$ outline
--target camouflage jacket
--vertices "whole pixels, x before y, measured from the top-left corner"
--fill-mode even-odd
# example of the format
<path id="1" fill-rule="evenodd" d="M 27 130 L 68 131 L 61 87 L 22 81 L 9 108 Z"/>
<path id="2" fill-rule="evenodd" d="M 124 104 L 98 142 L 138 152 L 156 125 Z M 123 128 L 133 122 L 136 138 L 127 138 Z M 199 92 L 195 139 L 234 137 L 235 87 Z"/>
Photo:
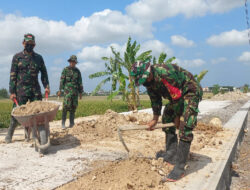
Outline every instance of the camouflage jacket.
<path id="1" fill-rule="evenodd" d="M 42 56 L 34 52 L 30 55 L 26 54 L 23 50 L 22 52 L 18 53 L 13 57 L 11 69 L 10 74 L 9 91 L 12 95 L 14 92 L 18 96 L 29 96 L 27 97 L 41 96 L 41 89 L 38 80 L 38 75 L 40 71 L 41 73 L 41 80 L 44 87 L 45 88 L 49 88 L 49 84 L 47 72 Z"/>
<path id="2" fill-rule="evenodd" d="M 69 66 L 65 68 L 64 68 L 61 75 L 60 84 L 60 91 L 64 91 L 64 95 L 67 94 L 78 95 L 76 94 L 81 93 L 83 92 L 83 88 L 82 81 L 81 73 L 78 68 L 72 68 Z"/>
<path id="3" fill-rule="evenodd" d="M 148 95 L 150 96 L 151 104 L 153 111 L 154 115 L 161 115 L 162 101 L 162 97 L 174 102 L 181 98 L 188 93 L 190 94 L 188 95 L 196 95 L 200 96 L 200 92 L 201 88 L 191 73 L 187 71 L 175 64 L 158 64 L 156 65 L 152 65 L 151 68 L 151 73 L 152 71 L 154 77 L 153 81 L 149 82 L 147 82 L 143 85 L 147 88 Z M 180 92 L 180 98 L 174 100 L 171 94 L 169 89 L 163 81 L 165 79 L 173 88 L 177 88 L 175 89 Z"/>

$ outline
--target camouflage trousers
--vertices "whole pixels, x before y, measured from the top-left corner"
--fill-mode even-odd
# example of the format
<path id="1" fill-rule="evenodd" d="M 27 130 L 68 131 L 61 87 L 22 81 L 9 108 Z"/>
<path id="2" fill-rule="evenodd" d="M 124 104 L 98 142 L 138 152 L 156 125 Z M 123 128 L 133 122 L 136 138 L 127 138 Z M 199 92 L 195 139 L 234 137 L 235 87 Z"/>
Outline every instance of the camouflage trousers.
<path id="1" fill-rule="evenodd" d="M 162 123 L 166 123 L 173 122 L 176 117 L 180 117 L 179 134 L 180 139 L 184 141 L 191 142 L 193 139 L 193 135 L 192 130 L 196 127 L 197 123 L 197 116 L 199 111 L 198 109 L 198 105 L 202 98 L 202 90 L 198 89 L 200 90 L 195 93 L 188 93 L 182 98 L 176 102 L 171 102 L 166 105 L 163 114 L 162 119 Z M 167 132 L 165 133 L 170 133 L 175 134 L 176 130 L 176 127 L 171 127 L 169 128 L 164 128 L 163 131 Z"/>
<path id="2" fill-rule="evenodd" d="M 75 112 L 78 105 L 78 95 L 76 95 L 66 94 L 64 97 L 63 106 L 63 110 L 73 112 Z"/>

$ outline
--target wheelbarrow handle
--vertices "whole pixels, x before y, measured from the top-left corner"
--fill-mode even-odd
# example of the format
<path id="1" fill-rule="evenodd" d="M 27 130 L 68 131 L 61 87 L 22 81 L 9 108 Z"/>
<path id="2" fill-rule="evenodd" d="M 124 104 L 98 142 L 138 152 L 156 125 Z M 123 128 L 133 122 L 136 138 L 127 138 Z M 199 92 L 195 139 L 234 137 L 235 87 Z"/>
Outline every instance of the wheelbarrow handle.
<path id="1" fill-rule="evenodd" d="M 45 99 L 47 102 L 48 98 L 48 93 L 49 92 L 45 91 Z"/>
<path id="2" fill-rule="evenodd" d="M 13 100 L 13 102 L 17 105 L 15 106 L 19 106 L 18 102 L 16 98 L 11 99 Z"/>

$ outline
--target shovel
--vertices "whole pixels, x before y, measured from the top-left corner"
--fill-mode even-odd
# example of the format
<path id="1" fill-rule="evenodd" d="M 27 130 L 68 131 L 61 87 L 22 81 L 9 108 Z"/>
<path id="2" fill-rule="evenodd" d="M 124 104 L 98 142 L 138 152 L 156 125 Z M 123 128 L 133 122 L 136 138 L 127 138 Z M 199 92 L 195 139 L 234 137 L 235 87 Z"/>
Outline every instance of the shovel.
<path id="1" fill-rule="evenodd" d="M 131 124 L 133 125 L 129 124 L 131 125 L 124 125 L 119 127 L 118 129 L 118 133 L 119 139 L 128 153 L 129 153 L 129 150 L 122 136 L 122 132 L 124 131 L 137 130 L 148 130 L 149 126 L 147 125 L 139 125 Z M 160 129 L 165 128 L 174 127 L 174 123 L 171 123 L 163 124 L 160 123 L 156 125 L 153 129 Z"/>

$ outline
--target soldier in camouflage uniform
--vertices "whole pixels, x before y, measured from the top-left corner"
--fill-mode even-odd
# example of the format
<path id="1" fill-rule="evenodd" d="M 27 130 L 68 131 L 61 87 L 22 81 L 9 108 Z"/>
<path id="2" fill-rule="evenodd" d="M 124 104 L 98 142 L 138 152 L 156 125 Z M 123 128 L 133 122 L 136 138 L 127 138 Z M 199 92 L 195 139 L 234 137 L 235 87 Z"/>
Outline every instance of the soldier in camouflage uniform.
<path id="1" fill-rule="evenodd" d="M 70 124 L 69 128 L 74 126 L 74 122 L 75 112 L 78 105 L 78 93 L 80 97 L 80 100 L 82 97 L 83 89 L 81 73 L 78 68 L 74 67 L 77 63 L 77 57 L 73 54 L 68 61 L 71 65 L 65 68 L 64 68 L 61 76 L 60 83 L 60 87 L 58 95 L 60 96 L 60 95 L 63 90 L 64 94 L 64 97 L 62 115 L 62 128 L 65 129 L 65 123 L 67 115 L 67 111 L 71 112 L 70 113 Z"/>
<path id="2" fill-rule="evenodd" d="M 157 154 L 156 157 L 163 157 L 165 161 L 171 164 L 175 164 L 174 168 L 169 175 L 162 180 L 163 182 L 168 181 L 175 181 L 184 176 L 184 169 L 190 149 L 190 146 L 193 139 L 192 131 L 195 127 L 197 123 L 198 105 L 202 98 L 203 93 L 200 84 L 195 79 L 191 73 L 178 66 L 175 64 L 157 64 L 151 66 L 149 63 L 135 62 L 132 67 L 131 76 L 134 76 L 136 85 L 140 85 L 141 84 L 147 88 L 147 91 L 150 98 L 154 116 L 153 115 L 153 120 L 148 123 L 149 127 L 149 130 L 153 130 L 158 121 L 158 119 L 161 114 L 162 102 L 162 98 L 166 98 L 170 101 L 165 107 L 163 112 L 162 121 L 164 123 L 174 122 L 176 127 L 165 128 L 164 130 L 166 134 L 166 152 Z M 176 133 L 176 128 L 179 128 L 179 145 Z"/>
<path id="3" fill-rule="evenodd" d="M 10 74 L 9 90 L 10 94 L 10 99 L 17 99 L 19 105 L 26 104 L 27 100 L 28 101 L 42 100 L 41 89 L 38 80 L 38 75 L 41 71 L 41 80 L 46 92 L 50 92 L 49 88 L 49 84 L 47 72 L 42 56 L 34 52 L 33 49 L 35 46 L 35 39 L 34 35 L 30 34 L 25 34 L 23 42 L 24 50 L 21 52 L 14 55 L 12 62 Z M 11 120 L 7 135 L 5 139 L 6 143 L 10 143 L 15 129 L 18 124 L 17 120 L 13 117 L 11 117 Z M 15 103 L 13 106 L 16 107 Z"/>

